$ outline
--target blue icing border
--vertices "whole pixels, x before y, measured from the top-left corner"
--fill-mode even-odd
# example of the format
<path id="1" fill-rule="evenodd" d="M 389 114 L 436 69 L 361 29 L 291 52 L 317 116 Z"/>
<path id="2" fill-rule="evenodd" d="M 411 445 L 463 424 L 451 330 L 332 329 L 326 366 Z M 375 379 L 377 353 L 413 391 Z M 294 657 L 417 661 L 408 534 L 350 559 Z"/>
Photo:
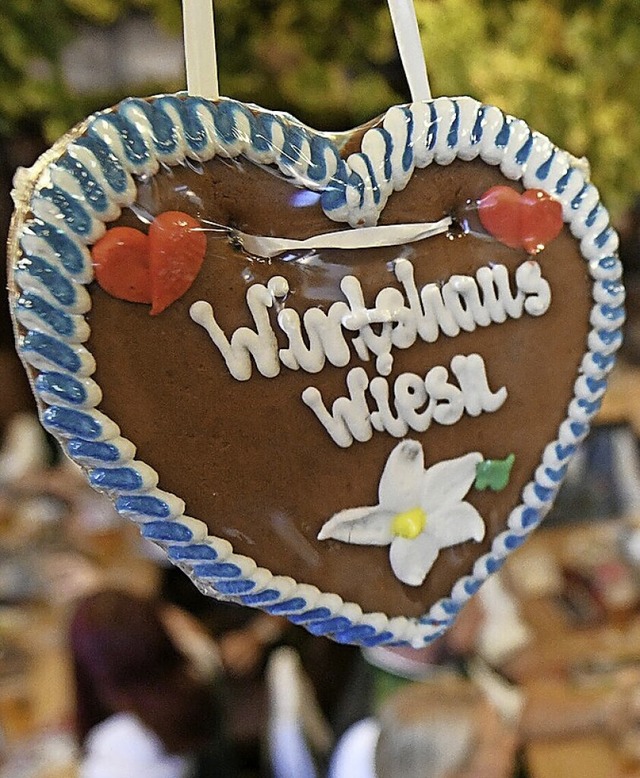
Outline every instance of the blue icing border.
<path id="1" fill-rule="evenodd" d="M 96 159 L 105 178 L 109 186 L 113 191 L 121 194 L 125 192 L 127 188 L 127 178 L 124 168 L 119 159 L 97 133 L 93 133 L 84 137 L 80 138 L 76 142 L 78 146 L 86 148 L 91 152 Z M 92 132 L 90 128 L 89 133 Z"/>
<path id="2" fill-rule="evenodd" d="M 47 395 L 54 396 L 71 405 L 81 405 L 89 400 L 87 390 L 83 383 L 77 380 L 73 375 L 54 371 L 40 373 L 37 377 L 34 384 L 37 395 Z"/>
<path id="3" fill-rule="evenodd" d="M 72 137 L 64 140 L 36 164 L 28 194 L 33 216 L 20 211 L 15 219 L 11 256 L 19 257 L 9 278 L 21 291 L 12 295 L 12 311 L 27 330 L 18 340 L 22 359 L 39 372 L 33 386 L 43 405 L 42 422 L 62 438 L 68 454 L 86 469 L 92 485 L 113 495 L 118 511 L 140 523 L 141 533 L 166 549 L 169 559 L 185 570 L 204 590 L 248 606 L 283 614 L 315 634 L 365 646 L 410 644 L 420 646 L 440 636 L 465 602 L 545 517 L 573 455 L 599 406 L 620 342 L 624 313 L 620 263 L 616 255 L 618 240 L 594 186 L 587 181 L 580 163 L 522 122 L 467 97 L 447 98 L 391 108 L 379 123 L 364 133 L 361 151 L 345 162 L 340 155 L 340 137 L 316 132 L 289 116 L 225 99 L 215 102 L 185 96 L 165 95 L 147 100 L 132 98 L 87 120 Z M 559 198 L 563 214 L 579 244 L 593 283 L 592 327 L 568 412 L 554 440 L 547 445 L 533 479 L 523 490 L 522 501 L 509 515 L 506 529 L 493 540 L 490 550 L 475 562 L 472 572 L 458 580 L 451 591 L 418 620 L 363 612 L 358 605 L 257 567 L 251 559 L 235 554 L 229 542 L 209 535 L 203 522 L 185 516 L 182 500 L 156 489 L 150 468 L 134 460 L 135 446 L 122 438 L 116 425 L 96 409 L 100 389 L 89 378 L 96 366 L 90 353 L 78 343 L 77 321 L 86 310 L 83 285 L 92 279 L 86 246 L 135 196 L 134 175 L 153 173 L 160 164 L 179 164 L 187 158 L 205 160 L 219 154 L 277 166 L 281 172 L 320 194 L 322 207 L 329 218 L 354 225 L 375 224 L 392 192 L 403 188 L 417 165 L 448 164 L 457 156 L 467 161 L 479 157 L 529 188 L 540 188 Z M 77 194 L 60 188 L 68 179 Z"/>
<path id="4" fill-rule="evenodd" d="M 32 352 L 38 354 L 57 367 L 68 371 L 74 373 L 79 371 L 81 367 L 81 359 L 73 348 L 61 341 L 45 333 L 29 330 L 22 340 L 20 346 L 22 352 L 28 360 L 29 353 Z"/>
<path id="5" fill-rule="evenodd" d="M 77 438 L 73 438 L 67 441 L 66 448 L 67 452 L 72 459 L 83 465 L 96 462 L 109 463 L 116 463 L 120 461 L 121 457 L 121 453 L 117 445 L 108 442 L 94 441 Z"/>
<path id="6" fill-rule="evenodd" d="M 80 236 L 85 237 L 90 234 L 91 228 L 91 220 L 86 210 L 77 199 L 57 185 L 53 185 L 55 186 L 39 189 L 39 196 L 50 201 L 53 206 L 57 208 L 59 212 L 64 219 L 65 224 L 74 232 Z"/>
<path id="7" fill-rule="evenodd" d="M 17 272 L 29 275 L 38 280 L 63 307 L 70 307 L 76 302 L 76 294 L 73 285 L 70 280 L 63 275 L 63 271 L 40 257 L 32 254 L 28 260 L 24 260 L 17 266 Z M 22 283 L 23 288 L 28 288 L 28 283 Z"/>
<path id="8" fill-rule="evenodd" d="M 73 276 L 82 275 L 85 271 L 85 260 L 82 252 L 71 237 L 64 231 L 47 222 L 34 220 L 30 224 L 30 230 L 31 234 L 47 243 L 56 259 L 60 261 L 66 271 Z"/>

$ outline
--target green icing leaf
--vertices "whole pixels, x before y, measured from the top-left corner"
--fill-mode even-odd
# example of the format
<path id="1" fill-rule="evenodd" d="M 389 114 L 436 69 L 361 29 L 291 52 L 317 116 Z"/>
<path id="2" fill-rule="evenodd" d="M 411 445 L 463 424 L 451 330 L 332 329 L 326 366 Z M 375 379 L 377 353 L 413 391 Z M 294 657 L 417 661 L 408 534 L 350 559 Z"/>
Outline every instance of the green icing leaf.
<path id="1" fill-rule="evenodd" d="M 484 490 L 488 488 L 496 492 L 501 491 L 506 487 L 509 481 L 512 467 L 515 460 L 515 456 L 512 452 L 505 459 L 499 460 L 485 460 L 476 466 L 476 479 L 474 485 L 477 490 Z"/>

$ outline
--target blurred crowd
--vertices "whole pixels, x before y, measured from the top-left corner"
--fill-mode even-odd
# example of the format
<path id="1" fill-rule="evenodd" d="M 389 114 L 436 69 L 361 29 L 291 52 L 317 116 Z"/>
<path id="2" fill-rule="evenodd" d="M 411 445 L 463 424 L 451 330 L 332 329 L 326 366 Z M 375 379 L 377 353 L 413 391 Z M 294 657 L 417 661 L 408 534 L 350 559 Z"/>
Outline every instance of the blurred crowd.
<path id="1" fill-rule="evenodd" d="M 66 460 L 44 433 L 33 413 L 14 413 L 4 428 L 0 453 L 0 597 L 4 601 L 41 599 L 51 602 L 65 625 L 74 699 L 75 774 L 83 778 L 126 778 L 145 774 L 159 778 L 322 778 L 501 778 L 526 774 L 522 748 L 531 740 L 595 732 L 619 741 L 624 735 L 635 748 L 640 706 L 635 679 L 596 696 L 568 685 L 559 666 L 541 694 L 525 693 L 527 678 L 543 673 L 533 637 L 504 581 L 493 577 L 468 604 L 443 638 L 420 650 L 401 646 L 360 649 L 313 636 L 279 617 L 204 597 L 182 571 L 167 564 L 156 548 L 138 537 L 135 526 L 124 525 L 105 498 L 89 489 L 77 467 Z M 122 557 L 140 556 L 154 573 L 148 579 L 123 575 Z M 107 550 L 97 555 L 88 538 L 113 538 Z"/>

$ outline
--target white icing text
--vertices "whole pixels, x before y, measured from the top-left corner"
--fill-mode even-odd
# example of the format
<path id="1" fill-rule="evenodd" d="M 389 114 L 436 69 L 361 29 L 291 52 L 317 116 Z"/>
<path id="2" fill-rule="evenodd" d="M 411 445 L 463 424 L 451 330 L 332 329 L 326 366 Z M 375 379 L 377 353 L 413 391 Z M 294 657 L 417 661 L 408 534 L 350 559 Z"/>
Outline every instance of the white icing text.
<path id="1" fill-rule="evenodd" d="M 550 288 L 537 261 L 526 261 L 519 266 L 515 275 L 516 291 L 511 290 L 507 268 L 502 265 L 479 268 L 475 275 L 453 275 L 443 286 L 433 283 L 425 285 L 419 292 L 415 283 L 413 265 L 408 260 L 398 259 L 394 266 L 395 274 L 403 289 L 387 286 L 377 294 L 374 307 L 367 309 L 359 280 L 352 276 L 343 277 L 340 286 L 347 301 L 335 301 L 326 313 L 319 308 L 309 308 L 302 317 L 293 308 L 285 308 L 277 315 L 277 324 L 288 340 L 287 348 L 279 348 L 269 313 L 275 299 L 286 297 L 289 291 L 288 281 L 280 276 L 271 277 L 267 286 L 255 283 L 247 291 L 246 300 L 256 328 L 239 327 L 229 340 L 215 318 L 211 305 L 203 300 L 194 303 L 190 311 L 192 319 L 206 330 L 223 357 L 231 374 L 239 381 L 249 380 L 252 372 L 252 357 L 259 372 L 267 378 L 279 375 L 281 364 L 295 370 L 300 368 L 310 373 L 320 373 L 327 360 L 334 366 L 343 367 L 349 363 L 351 355 L 345 332 L 359 333 L 350 340 L 359 357 L 366 361 L 372 353 L 376 358 L 376 369 L 382 375 L 390 375 L 393 363 L 392 348 L 406 349 L 412 346 L 418 337 L 429 344 L 435 342 L 441 333 L 453 337 L 464 331 L 471 332 L 478 326 L 504 322 L 508 318 L 520 318 L 524 312 L 536 317 L 546 313 L 551 300 Z"/>
<path id="2" fill-rule="evenodd" d="M 367 307 L 359 279 L 346 275 L 339 284 L 345 299 L 333 303 L 326 312 L 314 306 L 301 315 L 292 308 L 281 305 L 276 317 L 269 313 L 276 302 L 282 303 L 290 292 L 288 281 L 282 276 L 273 276 L 266 285 L 256 283 L 247 290 L 246 300 L 255 328 L 238 327 L 229 339 L 216 320 L 211 304 L 204 301 L 195 302 L 189 311 L 192 319 L 206 330 L 234 378 L 242 382 L 251 378 L 253 363 L 264 377 L 277 377 L 282 366 L 314 374 L 320 372 L 327 362 L 339 368 L 349 365 L 353 350 L 363 362 L 374 356 L 377 375 L 370 379 L 363 367 L 353 367 L 346 375 L 347 396 L 336 398 L 329 411 L 317 387 L 307 387 L 302 394 L 302 401 L 311 409 L 336 444 L 347 448 L 354 440 L 366 442 L 376 430 L 401 438 L 411 430 L 423 432 L 434 422 L 444 425 L 456 424 L 464 413 L 471 416 L 497 411 L 507 399 L 507 388 L 490 389 L 483 358 L 477 354 L 453 356 L 449 368 L 437 364 L 423 376 L 403 372 L 389 385 L 393 362 L 392 349 L 409 349 L 418 339 L 433 344 L 442 334 L 452 337 L 526 314 L 536 317 L 545 314 L 551 302 L 551 291 L 536 260 L 525 261 L 516 269 L 514 290 L 505 265 L 482 266 L 474 275 L 453 275 L 445 284 L 428 283 L 418 291 L 411 262 L 403 258 L 394 262 L 394 273 L 401 287 L 386 287 L 379 291 L 372 308 Z M 280 348 L 273 319 L 288 341 L 286 347 Z"/>
<path id="3" fill-rule="evenodd" d="M 329 413 L 318 389 L 314 387 L 306 388 L 302 395 L 303 402 L 310 407 L 335 442 L 342 447 L 349 447 L 354 439 L 364 442 L 370 439 L 374 430 L 385 431 L 395 437 L 404 437 L 410 429 L 420 432 L 426 431 L 433 421 L 443 425 L 452 425 L 459 421 L 465 411 L 469 416 L 477 416 L 483 412 L 494 412 L 502 406 L 508 396 L 505 386 L 494 392 L 489 388 L 484 361 L 479 354 L 455 355 L 451 361 L 451 371 L 457 380 L 458 386 L 450 382 L 447 368 L 439 366 L 432 367 L 423 378 L 413 373 L 403 373 L 394 381 L 392 401 L 388 379 L 378 375 L 370 381 L 363 367 L 351 368 L 346 379 L 349 396 L 336 399 Z M 365 393 L 368 389 L 377 409 L 370 411 Z"/>

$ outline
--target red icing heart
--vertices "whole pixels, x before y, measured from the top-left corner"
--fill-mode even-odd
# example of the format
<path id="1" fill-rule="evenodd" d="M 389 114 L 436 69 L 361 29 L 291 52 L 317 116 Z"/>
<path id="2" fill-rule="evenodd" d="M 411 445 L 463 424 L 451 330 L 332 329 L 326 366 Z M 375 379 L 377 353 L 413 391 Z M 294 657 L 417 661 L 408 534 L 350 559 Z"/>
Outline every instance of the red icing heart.
<path id="1" fill-rule="evenodd" d="M 150 263 L 152 298 L 151 316 L 159 314 L 188 290 L 197 276 L 203 263 L 206 247 L 206 237 L 198 220 L 184 213 L 176 211 L 167 211 L 156 217 L 149 229 Z"/>
<path id="2" fill-rule="evenodd" d="M 151 281 L 149 270 L 148 237 L 139 230 L 128 227 L 113 227 L 92 247 L 92 256 L 96 280 L 103 290 L 112 296 L 129 302 L 152 303 Z"/>
<path id="3" fill-rule="evenodd" d="M 125 301 L 152 304 L 151 315 L 158 315 L 188 290 L 200 271 L 206 250 L 206 236 L 197 220 L 185 213 L 174 211 L 168 211 L 161 214 L 153 221 L 147 235 L 136 229 L 127 227 L 116 227 L 108 231 L 93 247 L 92 254 L 96 280 L 103 290 L 112 296 Z"/>
<path id="4" fill-rule="evenodd" d="M 562 208 L 560 202 L 541 190 L 527 190 L 520 196 L 520 220 L 522 245 L 529 254 L 536 254 L 558 236 L 563 227 Z"/>
<path id="5" fill-rule="evenodd" d="M 509 186 L 495 186 L 486 191 L 478 203 L 478 214 L 483 227 L 492 235 L 506 245 L 512 248 L 521 248 L 520 211 L 520 194 Z"/>
<path id="6" fill-rule="evenodd" d="M 530 254 L 536 254 L 559 235 L 563 225 L 561 204 L 549 195 L 541 190 L 530 189 L 521 194 L 507 186 L 495 186 L 486 191 L 478 203 L 478 214 L 483 227 L 492 235 L 510 248 L 522 248 Z"/>

